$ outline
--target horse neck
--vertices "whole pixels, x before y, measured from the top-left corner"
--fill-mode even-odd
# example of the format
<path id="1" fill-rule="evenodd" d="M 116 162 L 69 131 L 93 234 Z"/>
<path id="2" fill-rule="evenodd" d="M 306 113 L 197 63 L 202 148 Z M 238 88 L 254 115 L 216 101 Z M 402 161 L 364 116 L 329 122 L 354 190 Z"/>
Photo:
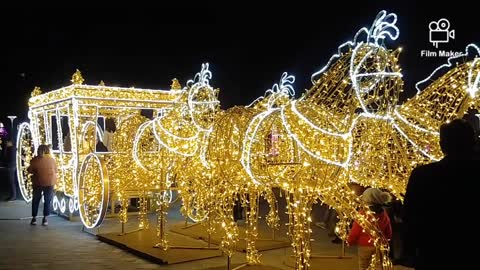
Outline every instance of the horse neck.
<path id="1" fill-rule="evenodd" d="M 321 76 L 305 94 L 305 95 L 298 103 L 299 107 L 303 106 L 309 106 L 316 111 L 323 111 L 338 119 L 344 119 L 347 123 L 352 117 L 359 105 L 358 101 L 351 83 L 349 71 L 350 66 L 349 63 L 350 59 L 349 54 L 343 56 L 325 72 Z"/>
<path id="2" fill-rule="evenodd" d="M 442 124 L 450 120 L 461 117 L 463 116 L 470 106 L 470 100 L 468 92 L 462 86 L 459 82 L 465 82 L 467 81 L 465 70 L 456 68 L 451 70 L 446 74 L 435 81 L 422 91 L 402 105 L 400 111 L 402 115 L 411 118 L 420 118 L 424 121 L 428 121 L 432 124 L 436 125 L 436 129 Z"/>

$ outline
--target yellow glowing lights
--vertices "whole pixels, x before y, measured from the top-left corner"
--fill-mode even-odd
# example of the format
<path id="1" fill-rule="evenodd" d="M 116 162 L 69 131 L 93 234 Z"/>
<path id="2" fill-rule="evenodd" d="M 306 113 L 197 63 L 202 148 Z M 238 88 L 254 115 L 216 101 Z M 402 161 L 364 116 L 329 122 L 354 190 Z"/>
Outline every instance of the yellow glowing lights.
<path id="1" fill-rule="evenodd" d="M 23 196 L 28 201 L 31 197 L 31 184 L 26 170 L 36 148 L 41 144 L 50 144 L 59 169 L 59 180 L 54 190 L 70 197 L 68 210 L 79 209 L 84 226 L 91 227 L 99 226 L 105 214 L 109 197 L 109 187 L 121 203 L 120 220 L 126 222 L 126 210 L 129 196 L 140 196 L 142 212 L 140 219 L 142 227 L 147 227 L 145 198 L 147 190 L 155 190 L 162 179 L 145 174 L 141 174 L 132 158 L 132 142 L 139 126 L 149 120 L 141 114 L 142 110 L 152 110 L 156 115 L 175 103 L 183 95 L 183 90 L 170 90 L 166 91 L 105 86 L 102 82 L 99 86 L 83 85 L 84 80 L 79 70 L 72 75 L 72 85 L 42 94 L 39 88 L 35 88 L 29 101 L 29 112 L 30 124 L 23 123 L 18 134 L 17 147 L 18 180 L 20 184 Z M 109 149 L 101 149 L 100 145 L 107 134 L 111 134 Z M 67 207 L 61 207 L 62 203 L 58 202 L 60 211 L 66 211 Z M 107 179 L 112 179 L 109 185 Z"/>
<path id="2" fill-rule="evenodd" d="M 249 264 L 259 263 L 261 257 L 254 244 L 258 238 L 259 200 L 263 196 L 271 207 L 265 221 L 274 230 L 279 228 L 278 202 L 274 190 L 287 200 L 288 230 L 296 260 L 295 269 L 308 269 L 310 265 L 311 206 L 319 201 L 336 209 L 340 219 L 334 231 L 343 239 L 347 237 L 350 220 L 355 219 L 371 237 L 378 252 L 372 259 L 372 267 L 381 259 L 384 269 L 393 269 L 388 256 L 389 244 L 375 225 L 375 219 L 351 188 L 352 183 L 382 188 L 402 199 L 409 173 L 416 165 L 442 158 L 438 142 L 438 129 L 441 124 L 463 115 L 468 108 L 479 108 L 480 60 L 478 46 L 468 45 L 478 50 L 472 61 L 463 64 L 456 58 L 449 59 L 449 71 L 403 104 L 397 104 L 404 85 L 397 57 L 402 49 L 390 50 L 382 44 L 386 36 L 395 41 L 399 34 L 395 15 L 381 11 L 370 29 L 362 28 L 351 42 L 342 44 L 326 66 L 312 75 L 313 86 L 298 99 L 294 99 L 294 77 L 284 72 L 279 82 L 248 106 L 238 106 L 220 111 L 217 90 L 210 86 L 211 74 L 208 63 L 183 88 L 175 78 L 168 91 L 117 87 L 84 85 L 84 80 L 78 69 L 72 77 L 72 85 L 42 94 L 39 88 L 35 88 L 29 101 L 31 122 L 20 125 L 17 143 L 17 169 L 22 194 L 27 201 L 31 199 L 31 184 L 26 169 L 39 144 L 53 144 L 53 153 L 59 164 L 60 181 L 55 189 L 71 197 L 68 210 L 79 209 L 83 224 L 91 228 L 101 224 L 109 200 L 120 202 L 119 221 L 124 223 L 128 221 L 127 210 L 130 196 L 140 197 L 139 228 L 149 228 L 146 197 L 153 196 L 156 200 L 158 220 L 157 225 L 158 247 L 168 249 L 168 242 L 165 230 L 167 210 L 175 187 L 182 200 L 182 214 L 194 221 L 208 224 L 208 232 L 222 234 L 221 248 L 227 256 L 233 256 L 239 236 L 239 229 L 232 215 L 235 204 L 246 206 L 246 257 Z M 55 197 L 55 207 L 66 210 L 66 202 Z M 145 109 L 154 113 L 150 119 L 145 116 Z M 103 142 L 107 149 L 99 149 Z"/>

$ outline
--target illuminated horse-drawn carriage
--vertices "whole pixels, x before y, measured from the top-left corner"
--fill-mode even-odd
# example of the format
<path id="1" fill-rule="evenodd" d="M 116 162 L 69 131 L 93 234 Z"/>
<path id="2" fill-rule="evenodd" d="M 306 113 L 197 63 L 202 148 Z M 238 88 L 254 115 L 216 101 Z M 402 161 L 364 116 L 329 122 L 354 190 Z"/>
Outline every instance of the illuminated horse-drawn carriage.
<path id="1" fill-rule="evenodd" d="M 255 246 L 259 196 L 265 196 L 271 206 L 276 206 L 272 188 L 280 188 L 286 193 L 291 238 L 295 253 L 297 269 L 308 269 L 310 256 L 310 209 L 317 199 L 335 208 L 340 219 L 337 233 L 345 239 L 349 220 L 356 219 L 373 237 L 375 246 L 382 252 L 372 259 L 372 266 L 381 260 L 385 269 L 391 269 L 387 239 L 380 235 L 373 223 L 360 212 L 366 207 L 348 187 L 349 182 L 386 189 L 399 198 L 403 195 L 409 173 L 416 165 L 442 158 L 438 143 L 438 127 L 443 123 L 463 115 L 468 108 L 479 108 L 480 50 L 471 44 L 462 56 L 474 56 L 473 61 L 464 63 L 455 58 L 449 59 L 448 69 L 454 61 L 460 64 L 405 103 L 398 105 L 398 97 L 403 88 L 402 76 L 398 64 L 398 50 L 391 51 L 383 44 L 387 36 L 394 40 L 399 36 L 395 15 L 381 11 L 370 29 L 362 28 L 351 42 L 342 44 L 326 66 L 312 76 L 313 86 L 299 99 L 293 99 L 293 77 L 284 74 L 279 84 L 271 88 L 265 97 L 246 107 L 235 107 L 225 111 L 218 110 L 218 91 L 209 85 L 211 74 L 206 64 L 201 71 L 183 90 L 158 91 L 82 85 L 80 75 L 74 78 L 72 86 L 31 98 L 29 116 L 32 122 L 20 125 L 18 143 L 18 173 L 22 194 L 28 202 L 32 197 L 26 169 L 36 147 L 41 144 L 52 144 L 59 167 L 60 180 L 56 189 L 69 197 L 68 204 L 70 212 L 79 209 L 83 223 L 88 227 L 98 226 L 105 214 L 109 196 L 114 195 L 122 202 L 121 221 L 130 191 L 139 194 L 154 190 L 165 200 L 174 181 L 182 197 L 185 214 L 197 223 L 204 220 L 218 222 L 223 229 L 222 248 L 229 257 L 239 234 L 231 212 L 238 195 L 250 204 L 247 215 L 247 262 L 258 263 L 258 256 Z M 101 140 L 107 118 L 114 118 L 116 129 L 110 151 L 100 153 L 95 145 Z M 266 220 L 273 227 L 277 227 L 276 207 Z M 139 113 L 143 109 L 153 109 L 155 118 L 150 120 Z M 65 151 L 64 131 L 69 134 L 71 149 Z M 56 201 L 57 207 L 65 209 L 66 201 Z M 160 245 L 166 249 L 166 241 Z"/>
<path id="2" fill-rule="evenodd" d="M 169 106 L 175 102 L 182 90 L 172 90 L 166 91 L 104 86 L 103 81 L 99 86 L 84 85 L 79 70 L 72 77 L 72 85 L 42 94 L 38 87 L 34 90 L 29 101 L 29 122 L 22 123 L 19 127 L 17 142 L 17 168 L 19 185 L 23 197 L 28 203 L 32 198 L 32 185 L 30 179 L 31 175 L 27 171 L 30 161 L 39 145 L 44 144 L 50 145 L 58 166 L 58 181 L 55 187 L 56 194 L 53 200 L 53 207 L 61 212 L 73 213 L 78 211 L 84 225 L 88 228 L 99 226 L 106 214 L 110 197 L 122 201 L 123 212 L 127 212 L 124 196 L 144 193 L 157 188 L 155 181 L 144 179 L 136 173 L 137 168 L 132 158 L 132 144 L 136 131 L 141 124 L 149 120 L 142 112 L 149 111 L 155 115 L 160 114 Z M 103 142 L 106 131 L 108 136 L 109 142 Z"/>

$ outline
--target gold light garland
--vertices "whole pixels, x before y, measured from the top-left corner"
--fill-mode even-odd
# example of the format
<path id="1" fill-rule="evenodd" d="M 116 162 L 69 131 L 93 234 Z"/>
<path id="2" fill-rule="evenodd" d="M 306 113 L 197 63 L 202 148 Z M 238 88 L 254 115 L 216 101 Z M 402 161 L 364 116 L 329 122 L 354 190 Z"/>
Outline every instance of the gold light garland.
<path id="1" fill-rule="evenodd" d="M 471 62 L 462 63 L 457 59 L 457 65 L 405 103 L 398 106 L 398 98 L 404 87 L 397 58 L 401 50 L 389 50 L 383 44 L 387 31 L 389 37 L 396 40 L 396 15 L 380 12 L 370 31 L 363 29 L 356 35 L 354 41 L 342 46 L 326 67 L 313 75 L 313 85 L 300 99 L 294 100 L 293 86 L 294 78 L 284 73 L 281 78 L 264 96 L 247 107 L 237 106 L 224 111 L 219 110 L 218 91 L 210 86 L 211 74 L 206 63 L 201 70 L 183 89 L 175 78 L 169 91 L 83 85 L 84 79 L 78 70 L 72 77 L 72 85 L 42 95 L 39 88 L 35 88 L 29 101 L 31 125 L 24 125 L 17 145 L 19 149 L 17 160 L 24 198 L 31 198 L 31 189 L 25 169 L 33 155 L 33 146 L 52 142 L 52 117 L 68 116 L 68 128 L 71 138 L 71 151 L 65 151 L 61 122 L 57 120 L 59 144 L 55 157 L 60 165 L 61 179 L 56 189 L 72 196 L 82 189 L 79 204 L 82 220 L 87 227 L 98 226 L 105 209 L 105 185 L 97 178 L 104 178 L 102 168 L 106 164 L 111 192 L 121 204 L 120 223 L 126 223 L 129 197 L 140 196 L 139 228 L 148 228 L 147 195 L 156 194 L 158 220 L 157 225 L 158 246 L 166 250 L 168 246 L 165 230 L 170 191 L 175 187 L 183 200 L 182 214 L 197 222 L 203 222 L 210 234 L 217 232 L 222 234 L 221 249 L 229 258 L 233 255 L 239 239 L 239 229 L 231 213 L 237 200 L 247 209 L 246 248 L 247 264 L 258 264 L 261 256 L 254 245 L 258 237 L 259 199 L 264 196 L 271 208 L 266 220 L 271 229 L 279 229 L 277 200 L 272 190 L 279 187 L 286 195 L 289 232 L 296 261 L 295 269 L 309 269 L 312 254 L 310 246 L 310 214 L 313 204 L 320 200 L 336 210 L 340 219 L 335 232 L 343 239 L 347 238 L 350 220 L 355 220 L 370 234 L 379 253 L 371 259 L 371 269 L 381 260 L 384 269 L 392 269 L 388 241 L 377 228 L 374 215 L 350 188 L 351 182 L 384 189 L 402 199 L 410 172 L 417 165 L 441 158 L 438 129 L 443 123 L 462 116 L 468 108 L 479 108 L 480 49 Z M 112 153 L 97 153 L 95 148 L 102 132 L 98 126 L 99 116 L 115 118 L 117 129 L 113 137 Z M 153 109 L 154 119 L 148 119 L 139 112 L 143 109 Z M 356 39 L 364 31 L 367 35 L 365 40 Z M 86 160 L 94 162 L 78 168 Z M 93 153 L 98 159 L 88 159 Z"/>

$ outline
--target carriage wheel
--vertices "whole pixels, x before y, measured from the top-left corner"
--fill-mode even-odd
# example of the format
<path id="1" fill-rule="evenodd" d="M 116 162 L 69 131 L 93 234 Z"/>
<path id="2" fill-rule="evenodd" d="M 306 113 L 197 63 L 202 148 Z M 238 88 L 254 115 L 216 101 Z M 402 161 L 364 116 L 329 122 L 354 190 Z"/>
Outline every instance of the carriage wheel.
<path id="1" fill-rule="evenodd" d="M 105 216 L 108 204 L 109 188 L 109 181 L 107 172 L 105 162 L 93 153 L 89 153 L 85 158 L 81 165 L 81 169 L 79 173 L 79 209 L 81 220 L 85 227 L 92 228 L 99 226 L 102 222 Z"/>
<path id="2" fill-rule="evenodd" d="M 33 137 L 29 123 L 23 122 L 19 127 L 16 148 L 17 179 L 19 184 L 20 190 L 23 198 L 26 202 L 30 202 L 32 199 L 32 189 L 31 174 L 27 170 L 34 155 L 34 146 Z"/>

